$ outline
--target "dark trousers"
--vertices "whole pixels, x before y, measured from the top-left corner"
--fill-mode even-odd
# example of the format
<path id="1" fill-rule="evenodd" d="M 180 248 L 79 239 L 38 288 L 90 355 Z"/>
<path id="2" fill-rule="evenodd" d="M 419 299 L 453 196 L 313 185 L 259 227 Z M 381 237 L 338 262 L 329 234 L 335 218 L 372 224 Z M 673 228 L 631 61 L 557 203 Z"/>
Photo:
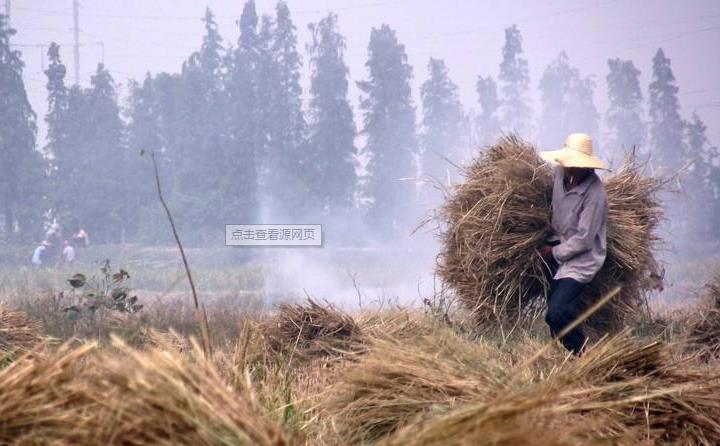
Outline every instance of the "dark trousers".
<path id="1" fill-rule="evenodd" d="M 556 337 L 566 327 L 574 321 L 582 313 L 582 309 L 580 299 L 586 284 L 582 283 L 570 278 L 565 278 L 557 280 L 552 278 L 557 270 L 558 265 L 554 261 L 550 267 L 550 289 L 547 300 L 547 312 L 545 318 L 546 322 L 550 328 L 551 336 Z M 565 335 L 561 340 L 565 348 L 577 355 L 581 355 L 586 338 L 580 325 Z"/>

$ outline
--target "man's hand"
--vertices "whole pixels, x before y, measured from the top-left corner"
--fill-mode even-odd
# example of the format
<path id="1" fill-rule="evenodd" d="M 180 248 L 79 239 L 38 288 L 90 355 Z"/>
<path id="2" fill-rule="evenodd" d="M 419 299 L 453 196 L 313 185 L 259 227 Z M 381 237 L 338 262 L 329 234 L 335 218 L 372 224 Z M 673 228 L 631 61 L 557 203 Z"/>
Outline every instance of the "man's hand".
<path id="1" fill-rule="evenodd" d="M 552 249 L 554 248 L 550 245 L 544 245 L 541 250 L 541 254 L 542 258 L 546 261 L 549 261 L 553 259 L 553 254 Z"/>

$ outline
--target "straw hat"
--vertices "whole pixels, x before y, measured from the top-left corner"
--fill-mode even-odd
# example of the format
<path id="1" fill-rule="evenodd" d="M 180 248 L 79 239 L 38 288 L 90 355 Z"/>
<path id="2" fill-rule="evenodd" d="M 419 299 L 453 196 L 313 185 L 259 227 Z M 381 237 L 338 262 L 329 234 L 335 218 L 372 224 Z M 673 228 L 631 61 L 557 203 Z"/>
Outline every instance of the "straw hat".
<path id="1" fill-rule="evenodd" d="M 564 167 L 603 169 L 607 168 L 603 161 L 593 155 L 593 149 L 592 140 L 589 135 L 582 133 L 573 133 L 568 136 L 562 149 L 558 150 L 540 152 L 539 154 L 542 159 L 549 162 L 559 164 Z"/>

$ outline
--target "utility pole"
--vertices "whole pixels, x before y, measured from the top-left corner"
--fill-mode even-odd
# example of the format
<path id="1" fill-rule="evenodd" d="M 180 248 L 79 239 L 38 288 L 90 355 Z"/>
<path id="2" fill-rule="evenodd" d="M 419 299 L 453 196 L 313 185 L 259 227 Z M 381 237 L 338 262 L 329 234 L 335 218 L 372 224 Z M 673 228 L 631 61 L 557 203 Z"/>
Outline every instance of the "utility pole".
<path id="1" fill-rule="evenodd" d="M 74 38 L 73 51 L 74 49 L 74 63 L 75 85 L 79 85 L 80 79 L 80 57 L 79 26 L 79 4 L 78 0 L 73 0 L 73 20 L 74 24 L 73 28 Z M 5 1 L 9 3 L 9 0 Z"/>
<path id="2" fill-rule="evenodd" d="M 5 14 L 8 28 L 9 26 L 10 28 L 10 20 L 11 4 L 11 0 L 5 0 Z"/>

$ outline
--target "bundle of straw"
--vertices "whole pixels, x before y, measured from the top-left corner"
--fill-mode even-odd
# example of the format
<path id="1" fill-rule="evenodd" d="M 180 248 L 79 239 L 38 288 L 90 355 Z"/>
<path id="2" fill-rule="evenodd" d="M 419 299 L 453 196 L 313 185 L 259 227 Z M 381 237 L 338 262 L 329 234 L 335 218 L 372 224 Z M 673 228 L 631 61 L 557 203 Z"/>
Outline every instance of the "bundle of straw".
<path id="1" fill-rule="evenodd" d="M 350 316 L 340 311 L 331 305 L 320 305 L 309 298 L 306 304 L 294 304 L 284 303 L 279 305 L 277 314 L 266 323 L 263 328 L 263 334 L 270 348 L 277 352 L 292 352 L 293 356 L 309 358 L 324 356 L 331 356 L 358 349 L 362 340 L 362 334 L 360 328 Z"/>
<path id="2" fill-rule="evenodd" d="M 340 436 L 351 444 L 364 444 L 378 440 L 406 424 L 435 410 L 443 410 L 457 403 L 473 401 L 484 398 L 500 389 L 505 367 L 495 364 L 492 359 L 496 350 L 460 338 L 452 334 L 450 330 L 443 330 L 431 336 L 416 338 L 409 346 L 405 341 L 376 340 L 370 348 L 367 354 L 344 370 L 330 397 L 321 403 L 326 414 L 330 417 Z"/>
<path id="3" fill-rule="evenodd" d="M 699 355 L 702 359 L 709 360 L 720 356 L 720 273 L 717 273 L 706 286 L 706 292 L 699 311 L 695 316 L 699 318 L 692 323 L 689 334 L 689 341 L 688 345 L 690 349 L 698 351 Z"/>
<path id="4" fill-rule="evenodd" d="M 81 363 L 94 348 L 94 344 L 87 344 L 73 351 L 63 347 L 50 355 L 37 355 L 32 352 L 21 357 L 0 371 L 0 444 L 31 444 L 35 445 L 54 444 L 81 444 L 76 432 L 93 416 L 92 401 L 84 397 L 84 393 L 75 391 L 74 386 Z"/>
<path id="5" fill-rule="evenodd" d="M 479 324 L 496 321 L 502 324 L 512 324 L 532 320 L 543 306 L 542 296 L 548 289 L 547 266 L 538 252 L 550 234 L 550 203 L 552 192 L 552 170 L 539 159 L 533 146 L 515 136 L 506 136 L 490 147 L 466 169 L 466 180 L 454 190 L 440 211 L 446 230 L 442 235 L 443 249 L 438 259 L 437 273 L 454 291 L 464 305 L 472 311 L 475 321 Z M 619 172 L 605 181 L 609 204 L 608 229 L 608 255 L 604 267 L 589 287 L 584 300 L 588 305 L 616 285 L 624 285 L 621 294 L 588 321 L 588 325 L 604 332 L 622 326 L 625 317 L 644 303 L 644 293 L 652 284 L 645 279 L 655 265 L 652 250 L 657 239 L 654 233 L 662 215 L 657 196 L 663 184 L 659 179 L 644 176 L 632 157 L 629 157 Z"/>
<path id="6" fill-rule="evenodd" d="M 681 360 L 674 360 L 667 344 L 656 341 L 643 342 L 633 339 L 627 330 L 614 337 L 605 339 L 588 350 L 582 358 L 560 364 L 549 374 L 536 381 L 516 380 L 515 370 L 502 383 L 502 390 L 431 419 L 410 424 L 383 442 L 383 446 L 410 444 L 422 446 L 443 445 L 537 444 L 537 439 L 542 438 L 542 444 L 602 444 L 625 445 L 645 444 L 666 445 L 686 444 L 699 445 L 720 445 L 720 372 L 716 369 L 689 364 Z"/>
<path id="7" fill-rule="evenodd" d="M 410 424 L 393 435 L 379 442 L 377 446 L 402 446 L 411 444 L 415 446 L 535 446 L 541 444 L 545 446 L 634 446 L 638 443 L 627 434 L 615 434 L 610 438 L 598 438 L 591 436 L 593 431 L 601 428 L 608 421 L 602 417 L 560 416 L 549 408 L 556 401 L 551 394 L 537 390 L 533 392 L 512 393 L 491 402 L 484 402 L 462 407 L 427 422 Z"/>
<path id="8" fill-rule="evenodd" d="M 42 330 L 42 325 L 37 321 L 30 319 L 24 312 L 12 311 L 0 306 L 0 353 L 9 354 L 13 352 L 23 352 L 28 351 L 43 341 Z"/>
<path id="9" fill-rule="evenodd" d="M 93 419 L 84 426 L 82 444 L 132 445 L 236 445 L 285 446 L 297 444 L 295 440 L 267 418 L 255 397 L 249 381 L 242 392 L 233 392 L 222 379 L 215 368 L 201 353 L 199 347 L 195 345 L 195 361 L 191 362 L 172 351 L 153 350 L 143 351 L 134 350 L 114 337 L 113 344 L 118 354 L 99 355 L 77 385 L 95 404 Z"/>

